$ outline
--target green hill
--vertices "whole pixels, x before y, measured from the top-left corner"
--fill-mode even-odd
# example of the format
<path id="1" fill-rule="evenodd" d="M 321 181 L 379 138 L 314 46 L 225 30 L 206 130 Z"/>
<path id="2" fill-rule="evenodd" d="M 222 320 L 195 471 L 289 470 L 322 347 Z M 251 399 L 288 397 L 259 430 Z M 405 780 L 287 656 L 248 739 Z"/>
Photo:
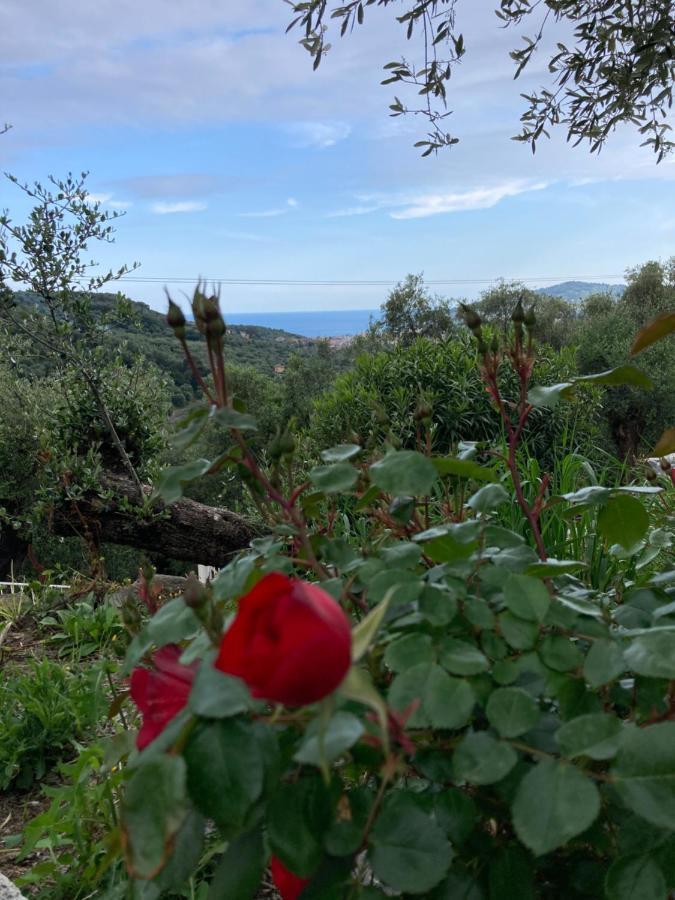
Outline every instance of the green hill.
<path id="1" fill-rule="evenodd" d="M 601 283 L 578 281 L 567 281 L 561 283 L 537 289 L 536 293 L 557 297 L 561 298 L 569 302 L 578 302 L 593 294 L 602 293 L 608 293 L 614 296 L 621 296 L 626 289 L 626 285 L 622 284 L 618 285 L 606 283 Z"/>
<path id="2" fill-rule="evenodd" d="M 119 352 L 127 361 L 142 355 L 169 377 L 174 386 L 172 400 L 175 405 L 182 405 L 194 398 L 196 384 L 185 362 L 181 348 L 167 324 L 163 314 L 152 309 L 144 302 L 132 301 L 132 315 L 129 320 L 113 324 L 108 327 L 105 340 L 110 343 L 111 352 Z M 277 367 L 286 365 L 292 353 L 310 357 L 316 355 L 317 341 L 280 330 L 259 326 L 237 325 L 228 330 L 226 341 L 227 363 L 251 366 L 262 373 L 273 376 Z M 202 372 L 207 372 L 205 349 L 195 325 L 187 324 L 187 343 Z M 37 296 L 28 292 L 15 292 L 13 298 L 19 310 L 40 312 L 41 304 Z M 101 313 L 109 311 L 115 302 L 115 295 L 102 293 L 96 296 L 94 306 Z M 36 358 L 32 367 L 36 373 L 44 374 L 44 362 Z"/>

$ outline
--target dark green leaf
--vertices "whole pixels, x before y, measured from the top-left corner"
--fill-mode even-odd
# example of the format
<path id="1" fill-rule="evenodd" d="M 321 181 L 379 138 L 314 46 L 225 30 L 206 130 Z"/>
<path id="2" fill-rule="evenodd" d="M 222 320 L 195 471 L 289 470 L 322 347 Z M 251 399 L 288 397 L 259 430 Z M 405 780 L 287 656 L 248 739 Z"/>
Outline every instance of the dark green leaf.
<path id="1" fill-rule="evenodd" d="M 560 575 L 573 573 L 586 567 L 586 563 L 575 560 L 560 560 L 548 558 L 546 561 L 534 562 L 527 566 L 525 570 L 525 574 L 541 578 L 556 577 Z"/>
<path id="2" fill-rule="evenodd" d="M 599 713 L 579 716 L 563 724 L 557 733 L 556 737 L 563 755 L 568 757 L 587 756 L 593 759 L 602 760 L 609 759 L 616 755 L 621 741 L 622 724 L 618 718 L 612 715 Z"/>
<path id="3" fill-rule="evenodd" d="M 187 811 L 185 788 L 185 764 L 182 757 L 163 755 L 154 758 L 136 769 L 126 788 L 122 810 L 122 819 L 128 868 L 135 877 L 149 879 L 155 876 L 170 856 L 172 842 L 185 818 Z"/>
<path id="4" fill-rule="evenodd" d="M 312 469 L 309 474 L 311 480 L 318 489 L 327 494 L 346 492 L 353 488 L 358 478 L 358 470 L 348 463 L 344 462 L 331 465 L 317 466 Z"/>
<path id="5" fill-rule="evenodd" d="M 187 782 L 190 795 L 198 809 L 224 828 L 242 825 L 250 808 L 260 795 L 263 789 L 264 771 L 263 759 L 255 731 L 249 724 L 236 719 L 224 719 L 199 722 L 191 734 L 185 749 L 184 755 L 188 768 Z"/>
<path id="6" fill-rule="evenodd" d="M 515 615 L 523 619 L 540 623 L 544 620 L 550 603 L 550 596 L 544 584 L 538 579 L 524 575 L 510 574 L 504 582 L 504 600 L 508 609 Z"/>
<path id="7" fill-rule="evenodd" d="M 519 650 L 532 648 L 535 644 L 539 634 L 539 629 L 536 623 L 532 622 L 528 622 L 515 616 L 509 612 L 504 612 L 499 615 L 499 627 L 504 638 L 511 647 Z"/>
<path id="8" fill-rule="evenodd" d="M 490 900 L 535 900 L 534 877 L 534 868 L 532 858 L 520 846 L 512 846 L 499 851 L 490 862 L 488 875 Z"/>
<path id="9" fill-rule="evenodd" d="M 183 490 L 185 485 L 204 475 L 211 466 L 211 461 L 204 459 L 197 459 L 180 466 L 172 466 L 163 470 L 154 488 L 153 494 L 169 505 L 175 502 L 183 496 Z"/>
<path id="10" fill-rule="evenodd" d="M 439 827 L 419 806 L 416 796 L 396 790 L 388 796 L 371 832 L 369 857 L 375 876 L 394 889 L 412 894 L 425 894 L 445 876 L 452 860 L 452 848 Z"/>
<path id="11" fill-rule="evenodd" d="M 489 667 L 489 662 L 483 653 L 473 644 L 453 638 L 443 638 L 439 648 L 439 662 L 449 672 L 456 675 L 474 675 L 486 671 Z"/>
<path id="12" fill-rule="evenodd" d="M 590 686 L 596 688 L 613 681 L 625 671 L 626 666 L 620 646 L 615 641 L 600 639 L 594 641 L 584 661 L 583 670 L 584 677 Z"/>
<path id="13" fill-rule="evenodd" d="M 419 664 L 398 675 L 394 680 L 389 691 L 389 703 L 394 709 L 403 712 L 415 701 L 419 701 L 419 705 L 407 722 L 410 727 L 429 727 L 452 729 L 459 728 L 466 724 L 471 715 L 475 701 L 474 694 L 468 682 L 458 678 L 452 678 L 437 664 Z"/>
<path id="14" fill-rule="evenodd" d="M 501 688 L 496 690 L 490 695 L 486 708 L 486 714 L 489 722 L 499 733 L 502 737 L 513 738 L 525 733 L 535 726 L 540 716 L 540 708 L 533 698 L 525 691 L 519 688 Z"/>
<path id="15" fill-rule="evenodd" d="M 434 659 L 433 645 L 432 638 L 428 635 L 417 633 L 411 633 L 390 643 L 387 648 L 384 657 L 385 662 L 394 672 L 401 672 L 421 663 L 431 663 Z"/>
<path id="16" fill-rule="evenodd" d="M 474 801 L 464 792 L 455 788 L 450 788 L 434 796 L 434 814 L 438 823 L 447 835 L 454 846 L 460 847 L 477 826 L 479 819 L 479 811 Z"/>
<path id="17" fill-rule="evenodd" d="M 215 418 L 218 422 L 226 427 L 242 431 L 248 431 L 250 432 L 257 431 L 257 424 L 255 418 L 251 415 L 239 412 L 231 408 L 221 408 L 215 413 Z"/>
<path id="18" fill-rule="evenodd" d="M 572 639 L 562 635 L 548 635 L 541 643 L 539 650 L 539 656 L 546 666 L 558 672 L 565 672 L 575 670 L 583 664 L 583 655 Z"/>
<path id="19" fill-rule="evenodd" d="M 416 451 L 403 450 L 389 453 L 380 461 L 370 466 L 370 473 L 373 483 L 382 490 L 391 494 L 420 496 L 428 494 L 438 478 L 438 474 L 431 460 Z"/>
<path id="20" fill-rule="evenodd" d="M 192 609 L 187 607 L 182 597 L 175 597 L 162 606 L 147 624 L 146 631 L 149 639 L 156 645 L 160 647 L 170 643 L 175 643 L 194 634 L 199 627 L 199 622 Z"/>
<path id="21" fill-rule="evenodd" d="M 624 803 L 638 815 L 657 826 L 675 831 L 675 722 L 663 722 L 643 728 L 631 728 L 624 736 L 622 745 L 612 771 L 616 788 Z"/>
<path id="22" fill-rule="evenodd" d="M 563 845 L 589 827 L 598 815 L 600 808 L 600 796 L 594 784 L 573 765 L 551 760 L 544 760 L 536 765 L 520 782 L 512 808 L 513 823 L 520 840 L 536 855 L 545 854 Z"/>
<path id="23" fill-rule="evenodd" d="M 272 798 L 268 806 L 268 838 L 271 849 L 287 868 L 304 878 L 310 877 L 316 869 L 322 857 L 322 840 L 331 823 L 332 812 L 330 795 L 321 777 L 312 775 L 304 777 L 293 783 L 282 784 Z"/>
<path id="24" fill-rule="evenodd" d="M 675 631 L 655 631 L 651 633 L 647 633 L 633 639 L 628 647 L 624 651 L 624 658 L 627 666 L 639 675 L 655 678 L 675 679 Z"/>
<path id="25" fill-rule="evenodd" d="M 207 900 L 252 900 L 257 896 L 258 890 L 265 868 L 265 853 L 262 832 L 259 828 L 238 836 L 229 844 L 216 869 L 210 884 Z"/>
<path id="26" fill-rule="evenodd" d="M 510 499 L 509 495 L 502 485 L 498 484 L 487 484 L 469 498 L 466 505 L 478 512 L 488 513 Z"/>
<path id="27" fill-rule="evenodd" d="M 516 764 L 518 760 L 518 756 L 516 752 L 509 744 L 499 741 L 486 732 L 470 732 L 464 738 L 456 749 L 453 758 L 453 766 L 457 780 L 480 785 L 496 783 L 506 776 Z"/>
<path id="28" fill-rule="evenodd" d="M 646 533 L 649 526 L 649 516 L 643 505 L 637 498 L 624 494 L 618 494 L 612 496 L 599 512 L 597 521 L 600 534 L 611 544 L 617 543 L 625 548 L 629 548 L 642 539 Z"/>
<path id="29" fill-rule="evenodd" d="M 607 873 L 605 885 L 605 893 L 607 900 L 664 900 L 668 895 L 668 885 L 661 869 L 652 857 L 646 856 L 629 856 L 618 859 L 614 862 Z"/>
<path id="30" fill-rule="evenodd" d="M 336 758 L 355 744 L 364 732 L 364 725 L 355 715 L 340 710 L 330 718 L 322 730 L 320 718 L 315 719 L 310 725 L 305 733 L 302 743 L 294 755 L 294 760 L 319 766 Z"/>
<path id="31" fill-rule="evenodd" d="M 225 674 L 214 667 L 210 660 L 204 660 L 197 672 L 189 698 L 188 705 L 191 711 L 197 715 L 209 718 L 226 718 L 245 711 L 251 706 L 251 697 L 245 684 L 239 679 Z"/>

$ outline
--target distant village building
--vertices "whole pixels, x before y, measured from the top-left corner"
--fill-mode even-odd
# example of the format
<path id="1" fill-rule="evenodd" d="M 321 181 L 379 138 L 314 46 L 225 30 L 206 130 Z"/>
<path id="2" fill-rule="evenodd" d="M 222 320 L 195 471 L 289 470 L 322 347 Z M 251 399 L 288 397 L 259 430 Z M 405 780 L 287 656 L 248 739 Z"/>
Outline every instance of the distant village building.
<path id="1" fill-rule="evenodd" d="M 274 373 L 278 375 L 280 375 L 284 373 L 286 368 L 287 367 L 283 364 L 278 363 L 274 367 Z"/>

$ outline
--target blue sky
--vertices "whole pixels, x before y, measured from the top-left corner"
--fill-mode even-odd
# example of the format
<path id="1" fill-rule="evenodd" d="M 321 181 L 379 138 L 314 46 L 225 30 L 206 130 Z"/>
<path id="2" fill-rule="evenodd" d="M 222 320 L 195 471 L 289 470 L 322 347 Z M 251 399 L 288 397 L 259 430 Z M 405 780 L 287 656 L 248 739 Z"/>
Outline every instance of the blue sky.
<path id="1" fill-rule="evenodd" d="M 12 122 L 13 130 L 0 138 L 0 167 L 28 181 L 88 169 L 90 190 L 106 208 L 123 211 L 115 245 L 94 250 L 104 265 L 140 261 L 139 277 L 156 277 L 158 282 L 128 282 L 127 294 L 163 309 L 163 283 L 177 295 L 189 285 L 172 284 L 172 279 L 206 277 L 276 280 L 394 281 L 421 270 L 429 280 L 467 282 L 438 288 L 440 294 L 471 297 L 498 277 L 540 279 L 533 286 L 570 277 L 617 281 L 627 267 L 675 253 L 675 161 L 657 165 L 631 129 L 619 131 L 598 158 L 566 144 L 562 133 L 539 145 L 536 155 L 509 138 L 519 130 L 520 92 L 545 82 L 545 57 L 539 56 L 526 80 L 513 82 L 508 50 L 521 35 L 501 30 L 489 0 L 459 0 L 457 25 L 466 34 L 467 56 L 451 82 L 449 127 L 461 143 L 437 156 L 422 160 L 411 144 L 424 134 L 421 121 L 392 119 L 386 114 L 392 91 L 380 86 L 382 64 L 409 49 L 390 12 L 369 11 L 370 26 L 335 44 L 317 73 L 294 34 L 284 35 L 290 9 L 280 0 L 113 0 L 0 0 L 0 121 Z M 386 293 L 386 286 L 238 286 L 223 288 L 224 306 L 234 311 L 377 308 Z M 13 185 L 1 183 L 0 204 L 19 220 L 27 208 Z"/>

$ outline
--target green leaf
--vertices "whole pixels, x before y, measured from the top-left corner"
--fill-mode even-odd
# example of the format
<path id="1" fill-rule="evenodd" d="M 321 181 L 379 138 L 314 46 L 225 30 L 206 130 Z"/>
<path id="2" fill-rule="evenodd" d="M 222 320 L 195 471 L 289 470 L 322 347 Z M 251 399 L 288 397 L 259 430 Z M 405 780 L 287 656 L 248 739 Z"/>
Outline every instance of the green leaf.
<path id="1" fill-rule="evenodd" d="M 261 828 L 257 828 L 252 831 L 240 835 L 230 842 L 217 867 L 210 884 L 207 900 L 255 900 L 265 869 L 265 852 Z"/>
<path id="2" fill-rule="evenodd" d="M 194 634 L 199 629 L 199 622 L 193 610 L 186 605 L 182 597 L 175 597 L 162 606 L 148 622 L 145 630 L 150 641 L 159 647 L 169 643 L 175 643 Z"/>
<path id="3" fill-rule="evenodd" d="M 310 479 L 318 489 L 327 494 L 345 492 L 351 490 L 356 483 L 359 474 L 357 469 L 347 462 L 330 465 L 314 467 L 309 474 Z"/>
<path id="4" fill-rule="evenodd" d="M 484 895 L 477 881 L 470 875 L 464 872 L 451 872 L 447 877 L 430 896 L 430 900 L 484 900 Z"/>
<path id="5" fill-rule="evenodd" d="M 579 716 L 563 724 L 555 735 L 563 755 L 570 758 L 581 756 L 587 756 L 596 760 L 606 760 L 615 756 L 619 748 L 621 740 L 622 723 L 616 716 L 599 713 Z"/>
<path id="6" fill-rule="evenodd" d="M 415 701 L 420 701 L 419 705 L 408 721 L 409 726 L 415 728 L 432 726 L 436 728 L 455 729 L 464 726 L 470 718 L 475 701 L 474 694 L 468 682 L 457 678 L 451 678 L 439 665 L 423 663 L 412 667 L 396 677 L 392 683 L 389 693 L 389 704 L 398 711 L 403 712 Z"/>
<path id="7" fill-rule="evenodd" d="M 649 322 L 639 330 L 635 337 L 631 350 L 631 355 L 636 355 L 657 341 L 662 339 L 675 331 L 675 311 L 669 311 L 661 314 Z"/>
<path id="8" fill-rule="evenodd" d="M 525 691 L 519 688 L 501 688 L 496 690 L 490 695 L 486 708 L 486 714 L 489 722 L 499 733 L 503 738 L 515 738 L 533 728 L 539 719 L 541 710 L 535 700 Z"/>
<path id="9" fill-rule="evenodd" d="M 355 663 L 361 660 L 366 653 L 376 634 L 389 607 L 389 599 L 387 598 L 375 606 L 352 630 L 352 662 Z"/>
<path id="10" fill-rule="evenodd" d="M 600 534 L 607 540 L 610 545 L 617 543 L 626 548 L 630 548 L 644 537 L 649 526 L 649 516 L 643 505 L 637 498 L 624 494 L 619 494 L 611 497 L 599 512 L 597 523 Z"/>
<path id="11" fill-rule="evenodd" d="M 188 701 L 188 708 L 197 715 L 209 718 L 224 718 L 236 715 L 250 708 L 252 700 L 246 685 L 239 679 L 225 674 L 213 666 L 211 660 L 204 660 L 198 669 Z"/>
<path id="12" fill-rule="evenodd" d="M 449 672 L 456 675 L 474 675 L 486 671 L 489 667 L 489 661 L 481 651 L 473 644 L 453 638 L 444 638 L 440 644 L 439 653 L 439 662 Z"/>
<path id="13" fill-rule="evenodd" d="M 672 427 L 665 430 L 660 437 L 651 455 L 654 457 L 660 457 L 667 456 L 675 452 L 675 427 Z"/>
<path id="14" fill-rule="evenodd" d="M 428 494 L 438 478 L 438 474 L 431 460 L 416 451 L 403 450 L 389 453 L 380 461 L 370 466 L 370 473 L 373 483 L 383 491 L 397 496 L 404 495 L 422 496 Z"/>
<path id="15" fill-rule="evenodd" d="M 487 484 L 471 496 L 467 502 L 467 506 L 473 509 L 477 512 L 486 513 L 490 512 L 503 503 L 509 501 L 510 496 L 501 484 Z"/>
<path id="16" fill-rule="evenodd" d="M 625 671 L 626 667 L 620 646 L 614 641 L 602 639 L 594 641 L 584 661 L 583 670 L 584 678 L 591 687 L 596 688 L 609 683 L 619 677 Z"/>
<path id="17" fill-rule="evenodd" d="M 362 669 L 356 666 L 352 666 L 343 681 L 338 688 L 338 693 L 351 700 L 364 704 L 376 712 L 379 721 L 384 750 L 388 750 L 388 712 L 386 703 L 374 686 L 368 674 Z"/>
<path id="18" fill-rule="evenodd" d="M 476 827 L 480 817 L 476 804 L 468 794 L 456 788 L 449 788 L 434 796 L 434 815 L 438 823 L 450 839 L 453 845 L 458 847 L 463 844 Z"/>
<path id="19" fill-rule="evenodd" d="M 511 846 L 499 851 L 490 861 L 488 874 L 490 897 L 496 900 L 535 900 L 536 896 L 534 885 L 534 868 L 532 858 L 519 846 Z"/>
<path id="20" fill-rule="evenodd" d="M 286 867 L 304 879 L 310 877 L 317 868 L 323 853 L 322 840 L 331 823 L 332 815 L 332 805 L 329 793 L 319 774 L 303 777 L 292 783 L 281 784 L 268 805 L 267 825 L 270 848 Z"/>
<path id="21" fill-rule="evenodd" d="M 180 829 L 172 842 L 172 852 L 169 859 L 153 882 L 161 891 L 176 890 L 183 887 L 198 866 L 201 858 L 204 846 L 205 819 L 198 813 L 192 810 L 187 815 Z"/>
<path id="22" fill-rule="evenodd" d="M 496 469 L 482 466 L 472 460 L 459 459 L 451 457 L 433 457 L 432 461 L 438 472 L 441 476 L 450 475 L 466 478 L 478 481 L 495 482 L 499 479 Z"/>
<path id="23" fill-rule="evenodd" d="M 647 855 L 642 856 L 627 856 L 616 860 L 611 866 L 607 874 L 605 884 L 605 895 L 608 900 L 664 900 L 668 895 L 668 886 L 662 871 L 654 859 Z"/>
<path id="24" fill-rule="evenodd" d="M 329 463 L 336 463 L 345 462 L 359 454 L 362 448 L 355 444 L 347 443 L 338 445 L 328 449 L 321 451 L 321 457 L 324 462 Z"/>
<path id="25" fill-rule="evenodd" d="M 536 765 L 520 782 L 512 808 L 513 825 L 520 839 L 537 857 L 556 849 L 587 829 L 597 817 L 600 809 L 600 796 L 594 784 L 573 765 L 551 760 L 544 760 Z"/>
<path id="26" fill-rule="evenodd" d="M 339 756 L 355 744 L 364 732 L 364 725 L 355 715 L 340 710 L 332 716 L 325 725 L 321 734 L 322 724 L 320 718 L 315 719 L 310 725 L 305 733 L 301 744 L 293 757 L 295 761 L 321 766 Z"/>
<path id="27" fill-rule="evenodd" d="M 504 600 L 508 609 L 515 615 L 523 619 L 540 623 L 544 621 L 550 602 L 550 595 L 544 584 L 538 579 L 524 575 L 510 574 L 504 582 Z"/>
<path id="28" fill-rule="evenodd" d="M 656 631 L 652 633 L 647 633 L 633 639 L 627 649 L 624 650 L 624 657 L 627 667 L 640 675 L 657 678 L 675 679 L 675 631 Z"/>
<path id="29" fill-rule="evenodd" d="M 547 386 L 535 386 L 530 389 L 528 395 L 528 401 L 533 407 L 555 408 L 562 398 L 568 399 L 571 397 L 573 389 L 573 383 L 568 382 Z"/>
<path id="30" fill-rule="evenodd" d="M 152 759 L 135 770 L 127 785 L 122 806 L 122 825 L 125 836 L 125 851 L 128 869 L 137 878 L 150 879 L 156 875 L 170 855 L 174 838 L 185 818 L 187 811 L 185 787 L 185 763 L 180 756 L 161 755 Z"/>
<path id="31" fill-rule="evenodd" d="M 518 754 L 511 746 L 496 739 L 486 732 L 470 732 L 463 739 L 456 749 L 453 758 L 453 769 L 458 780 L 481 785 L 496 783 L 506 776 L 516 764 L 518 760 Z"/>
<path id="32" fill-rule="evenodd" d="M 500 631 L 502 635 L 511 647 L 518 650 L 531 649 L 536 643 L 539 633 L 539 629 L 536 623 L 526 621 L 515 616 L 509 612 L 502 612 L 498 618 Z"/>
<path id="33" fill-rule="evenodd" d="M 433 643 L 431 636 L 420 633 L 410 633 L 396 640 L 388 645 L 384 657 L 385 662 L 394 672 L 401 672 L 421 663 L 431 663 L 434 659 Z"/>
<path id="34" fill-rule="evenodd" d="M 652 389 L 654 386 L 652 381 L 645 373 L 633 366 L 628 365 L 624 365 L 597 374 L 582 376 L 574 379 L 574 385 L 582 384 L 599 384 L 615 386 L 624 385 L 630 385 L 647 389 Z"/>
<path id="35" fill-rule="evenodd" d="M 546 666 L 558 672 L 565 672 L 575 670 L 583 664 L 583 655 L 574 642 L 568 637 L 561 635 L 548 635 L 541 643 L 539 650 L 539 656 Z"/>
<path id="36" fill-rule="evenodd" d="M 419 806 L 415 796 L 401 791 L 395 791 L 386 798 L 370 836 L 369 858 L 375 876 L 395 890 L 413 894 L 424 894 L 440 882 L 447 872 L 453 857 L 452 848 L 439 827 Z"/>
<path id="37" fill-rule="evenodd" d="M 425 585 L 420 595 L 418 602 L 419 611 L 432 625 L 437 626 L 447 625 L 452 621 L 457 613 L 458 606 L 456 598 L 447 590 L 441 586 L 431 585 Z"/>
<path id="38" fill-rule="evenodd" d="M 625 735 L 617 758 L 612 770 L 615 786 L 624 803 L 638 815 L 657 826 L 675 831 L 675 722 L 663 722 L 643 728 L 631 728 Z"/>
<path id="39" fill-rule="evenodd" d="M 205 815 L 224 828 L 231 826 L 241 827 L 251 806 L 261 795 L 264 779 L 264 765 L 261 750 L 255 733 L 250 724 L 236 719 L 200 721 L 191 734 L 184 751 L 184 755 L 188 768 L 187 782 L 190 795 L 197 808 Z"/>
<path id="40" fill-rule="evenodd" d="M 226 407 L 218 410 L 215 414 L 214 418 L 221 424 L 228 428 L 237 429 L 235 430 L 253 432 L 259 430 L 255 418 L 251 415 L 239 412 L 231 408 Z"/>
<path id="41" fill-rule="evenodd" d="M 167 505 L 174 503 L 183 496 L 183 490 L 185 485 L 204 475 L 211 466 L 211 461 L 201 458 L 179 466 L 172 466 L 163 470 L 153 490 L 153 496 L 158 497 Z"/>

